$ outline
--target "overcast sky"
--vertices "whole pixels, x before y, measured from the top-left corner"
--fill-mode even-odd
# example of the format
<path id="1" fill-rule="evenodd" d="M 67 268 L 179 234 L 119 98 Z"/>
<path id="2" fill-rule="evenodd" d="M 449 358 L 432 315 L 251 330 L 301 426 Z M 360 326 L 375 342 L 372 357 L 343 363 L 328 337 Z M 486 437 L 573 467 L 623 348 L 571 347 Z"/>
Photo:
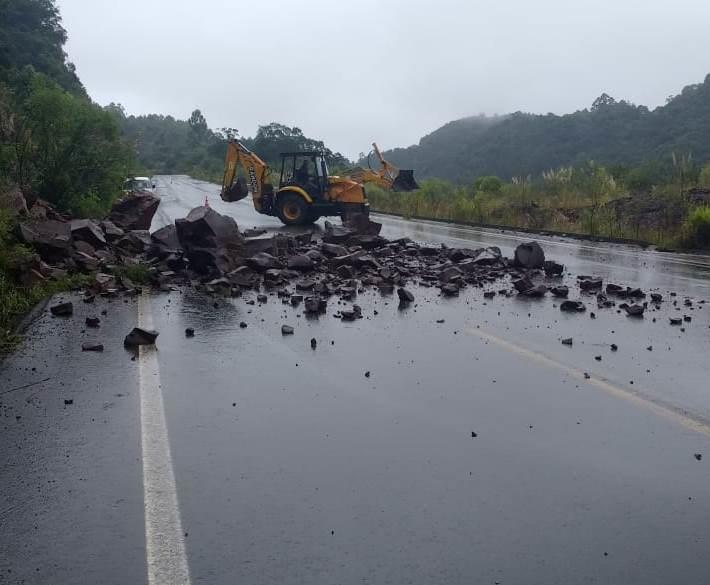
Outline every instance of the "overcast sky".
<path id="1" fill-rule="evenodd" d="M 308 135 L 353 158 L 376 140 L 384 148 L 410 145 L 449 120 L 471 115 L 517 111 L 566 113 L 586 107 L 602 92 L 655 108 L 687 84 L 701 82 L 710 71 L 710 0 L 199 0 L 58 0 L 69 37 L 67 50 L 91 96 L 100 103 L 121 102 L 129 113 L 162 113 L 184 118 L 199 106 L 211 127 L 235 126 L 246 137 L 254 134 L 258 125 L 274 121 L 299 126 Z"/>

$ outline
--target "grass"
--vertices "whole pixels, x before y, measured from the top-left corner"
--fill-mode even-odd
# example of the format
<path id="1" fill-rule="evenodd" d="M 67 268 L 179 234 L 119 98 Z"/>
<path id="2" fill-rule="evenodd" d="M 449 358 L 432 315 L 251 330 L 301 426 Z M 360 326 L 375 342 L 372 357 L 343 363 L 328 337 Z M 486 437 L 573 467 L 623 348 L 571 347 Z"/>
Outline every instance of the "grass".
<path id="1" fill-rule="evenodd" d="M 493 193 L 475 192 L 469 187 L 459 187 L 446 182 L 426 180 L 421 182 L 422 189 L 411 193 L 392 193 L 372 185 L 365 186 L 373 210 L 400 214 L 406 217 L 416 217 L 474 224 L 549 231 L 613 239 L 642 241 L 668 247 L 688 247 L 701 248 L 710 246 L 710 214 L 707 207 L 688 211 L 688 203 L 673 189 L 658 188 L 652 196 L 629 202 L 622 199 L 626 207 L 616 208 L 613 202 L 626 196 L 625 190 L 617 187 L 609 177 L 595 170 L 593 174 L 589 173 L 585 184 L 575 186 L 560 182 L 548 181 L 542 184 L 530 185 L 523 181 L 503 185 L 502 189 Z M 636 203 L 657 203 L 661 210 L 650 222 L 642 209 L 636 210 Z"/>
<path id="2" fill-rule="evenodd" d="M 57 293 L 78 288 L 87 283 L 90 277 L 86 275 L 74 275 L 55 280 L 49 280 L 39 285 L 28 287 L 21 286 L 6 272 L 0 269 L 0 352 L 4 352 L 12 348 L 21 339 L 15 333 L 17 322 L 42 300 Z"/>
<path id="3" fill-rule="evenodd" d="M 115 268 L 114 273 L 117 277 L 127 278 L 134 283 L 140 285 L 146 285 L 150 283 L 150 275 L 149 266 L 145 264 L 136 264 L 134 265 L 123 265 Z"/>

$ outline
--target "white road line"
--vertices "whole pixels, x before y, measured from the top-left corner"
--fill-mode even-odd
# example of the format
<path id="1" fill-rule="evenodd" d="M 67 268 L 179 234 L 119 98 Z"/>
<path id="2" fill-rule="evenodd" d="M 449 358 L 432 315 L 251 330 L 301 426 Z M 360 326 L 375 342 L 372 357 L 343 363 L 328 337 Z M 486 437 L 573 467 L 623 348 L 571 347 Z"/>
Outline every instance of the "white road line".
<path id="1" fill-rule="evenodd" d="M 464 329 L 467 333 L 493 343 L 528 360 L 563 372 L 571 377 L 605 392 L 610 395 L 627 401 L 638 406 L 643 407 L 659 416 L 672 421 L 694 432 L 710 437 L 710 422 L 658 399 L 642 394 L 639 390 L 635 390 L 615 384 L 611 381 L 600 377 L 591 377 L 587 379 L 583 371 L 558 361 L 541 352 L 536 351 L 499 337 L 481 329 L 471 327 Z"/>
<path id="2" fill-rule="evenodd" d="M 155 347 L 141 347 L 139 355 L 139 377 L 140 383 L 142 447 L 145 523 L 147 568 L 149 585 L 190 585 L 190 577 L 186 554 L 184 535 L 182 527 L 164 409 L 157 353 Z M 140 297 L 138 310 L 139 324 L 142 328 L 153 329 L 153 322 L 148 297 Z"/>

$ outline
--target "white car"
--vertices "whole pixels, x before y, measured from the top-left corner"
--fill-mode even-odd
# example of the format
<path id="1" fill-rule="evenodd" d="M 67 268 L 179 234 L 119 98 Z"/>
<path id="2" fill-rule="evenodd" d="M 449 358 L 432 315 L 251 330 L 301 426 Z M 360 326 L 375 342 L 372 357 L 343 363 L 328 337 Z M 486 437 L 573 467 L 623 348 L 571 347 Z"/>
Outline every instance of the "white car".
<path id="1" fill-rule="evenodd" d="M 123 187 L 123 191 L 127 193 L 131 192 L 140 191 L 147 191 L 152 192 L 157 186 L 147 177 L 135 177 L 125 180 Z"/>

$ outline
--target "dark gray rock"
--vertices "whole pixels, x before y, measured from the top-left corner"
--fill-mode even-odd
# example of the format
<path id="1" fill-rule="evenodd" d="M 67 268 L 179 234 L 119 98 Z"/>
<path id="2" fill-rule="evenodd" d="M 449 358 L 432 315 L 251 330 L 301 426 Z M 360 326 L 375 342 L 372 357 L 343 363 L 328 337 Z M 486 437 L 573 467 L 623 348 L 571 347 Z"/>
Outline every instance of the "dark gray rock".
<path id="1" fill-rule="evenodd" d="M 113 205 L 110 213 L 107 219 L 117 226 L 125 230 L 149 230 L 154 216 L 160 203 L 160 198 L 148 192 L 134 192 L 120 199 Z"/>
<path id="2" fill-rule="evenodd" d="M 514 261 L 517 266 L 523 267 L 528 269 L 539 268 L 543 268 L 545 261 L 545 255 L 543 250 L 537 242 L 533 241 L 521 244 L 516 248 L 514 256 Z"/>
<path id="3" fill-rule="evenodd" d="M 73 302 L 63 302 L 50 307 L 50 311 L 52 315 L 57 316 L 69 316 L 73 315 Z"/>
<path id="4" fill-rule="evenodd" d="M 560 306 L 560 310 L 564 312 L 582 312 L 586 311 L 586 307 L 582 301 L 564 300 Z"/>
<path id="5" fill-rule="evenodd" d="M 135 347 L 155 344 L 155 342 L 159 334 L 159 332 L 152 330 L 147 330 L 136 326 L 126 337 L 124 340 L 124 345 L 128 347 Z"/>

